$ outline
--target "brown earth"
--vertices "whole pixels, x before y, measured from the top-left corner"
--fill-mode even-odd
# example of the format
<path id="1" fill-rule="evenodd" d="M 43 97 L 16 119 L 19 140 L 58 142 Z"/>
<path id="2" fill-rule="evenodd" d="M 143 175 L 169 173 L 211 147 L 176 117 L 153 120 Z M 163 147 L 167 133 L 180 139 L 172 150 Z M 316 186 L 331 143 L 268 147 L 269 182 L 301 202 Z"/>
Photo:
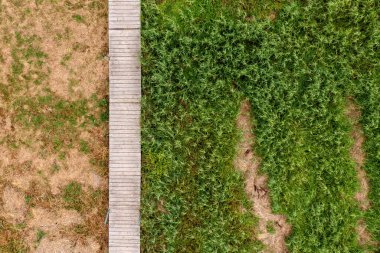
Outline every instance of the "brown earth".
<path id="1" fill-rule="evenodd" d="M 351 156 L 354 161 L 356 165 L 357 176 L 359 183 L 360 188 L 355 197 L 359 204 L 360 208 L 364 211 L 368 210 L 370 207 L 370 202 L 368 198 L 369 188 L 368 178 L 364 169 L 365 157 L 365 153 L 363 147 L 365 140 L 364 133 L 359 121 L 360 121 L 361 113 L 360 109 L 352 98 L 349 98 L 347 103 L 346 114 L 353 126 L 351 134 L 351 138 L 353 139 L 353 145 L 350 151 Z M 364 245 L 371 244 L 371 236 L 366 227 L 365 221 L 362 218 L 357 225 L 357 232 L 359 236 L 359 240 L 360 244 Z"/>
<path id="2" fill-rule="evenodd" d="M 368 181 L 365 170 L 363 168 L 365 160 L 365 154 L 363 150 L 363 146 L 365 139 L 363 131 L 361 126 L 359 122 L 361 115 L 360 109 L 354 102 L 351 98 L 349 100 L 347 107 L 347 115 L 353 124 L 353 128 L 351 134 L 352 140 L 353 138 L 354 143 L 350 151 L 351 156 L 355 162 L 359 183 L 360 181 L 360 187 L 359 192 L 356 194 L 356 198 L 359 203 L 362 210 L 368 210 L 370 206 L 369 199 L 368 201 L 369 186 Z"/>
<path id="3" fill-rule="evenodd" d="M 258 231 L 258 238 L 266 247 L 265 252 L 273 252 L 277 253 L 288 252 L 285 241 L 286 237 L 291 233 L 291 226 L 286 223 L 286 219 L 283 215 L 273 214 L 271 207 L 269 190 L 267 184 L 267 177 L 259 173 L 260 159 L 254 152 L 254 136 L 252 132 L 250 105 L 248 101 L 243 101 L 240 108 L 240 112 L 237 119 L 237 126 L 242 132 L 242 138 L 238 146 L 238 153 L 235 162 L 235 167 L 244 173 L 245 177 L 245 190 L 253 204 L 253 212 L 259 218 Z"/>
<path id="4" fill-rule="evenodd" d="M 12 223 L 14 224 L 19 223 L 25 220 L 25 216 L 27 209 L 26 204 L 24 198 L 25 198 L 24 194 L 19 191 L 13 187 L 8 186 L 7 185 L 3 191 L 2 198 L 2 210 L 3 216 Z"/>
<path id="5" fill-rule="evenodd" d="M 80 242 L 76 243 L 69 240 L 60 238 L 50 237 L 51 238 L 46 238 L 42 239 L 39 245 L 36 249 L 31 251 L 31 252 L 40 253 L 63 252 L 78 253 L 84 253 L 99 252 L 100 248 L 99 244 L 92 238 L 88 238 L 84 243 Z"/>

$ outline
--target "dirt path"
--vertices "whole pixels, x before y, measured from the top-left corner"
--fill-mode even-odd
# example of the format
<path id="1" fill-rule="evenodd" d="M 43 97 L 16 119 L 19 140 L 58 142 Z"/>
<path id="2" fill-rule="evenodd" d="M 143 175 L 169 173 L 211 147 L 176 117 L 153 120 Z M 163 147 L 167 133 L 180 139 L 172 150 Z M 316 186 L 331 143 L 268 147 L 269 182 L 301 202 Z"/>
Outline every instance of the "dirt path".
<path id="1" fill-rule="evenodd" d="M 359 204 L 361 210 L 365 211 L 370 208 L 370 203 L 368 198 L 369 188 L 368 179 L 365 170 L 363 169 L 365 160 L 365 154 L 363 150 L 363 146 L 365 139 L 363 131 L 361 126 L 359 122 L 361 115 L 360 110 L 352 98 L 349 98 L 346 113 L 347 116 L 350 120 L 353 126 L 351 134 L 354 143 L 350 151 L 351 156 L 354 161 L 356 165 L 357 176 L 359 183 L 360 187 L 355 197 Z M 358 224 L 357 231 L 359 236 L 359 240 L 360 244 L 365 245 L 371 243 L 371 236 L 366 227 L 365 220 L 360 220 Z"/>
<path id="2" fill-rule="evenodd" d="M 253 210 L 255 214 L 259 219 L 258 234 L 258 238 L 266 247 L 265 252 L 273 252 L 277 253 L 288 252 L 285 241 L 285 238 L 291 233 L 291 226 L 286 223 L 286 218 L 281 215 L 272 214 L 268 185 L 267 187 L 267 177 L 258 173 L 260 163 L 260 159 L 254 152 L 252 148 L 254 145 L 254 137 L 252 133 L 252 128 L 250 110 L 250 105 L 248 101 L 243 101 L 241 105 L 240 112 L 237 119 L 237 127 L 244 133 L 238 147 L 238 154 L 235 163 L 235 167 L 243 172 L 245 176 L 246 184 L 245 190 L 253 204 Z"/>

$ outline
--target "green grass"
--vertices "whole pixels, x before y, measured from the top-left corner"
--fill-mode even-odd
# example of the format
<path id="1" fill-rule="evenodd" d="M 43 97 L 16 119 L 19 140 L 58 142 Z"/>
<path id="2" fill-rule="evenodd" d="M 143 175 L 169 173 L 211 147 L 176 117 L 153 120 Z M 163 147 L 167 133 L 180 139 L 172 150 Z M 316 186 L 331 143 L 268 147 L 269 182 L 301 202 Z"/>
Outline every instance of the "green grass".
<path id="1" fill-rule="evenodd" d="M 371 209 L 367 212 L 365 217 L 370 230 L 375 240 L 379 242 L 380 240 L 380 169 L 379 171 L 380 163 L 380 109 L 380 88 L 379 84 L 380 78 L 379 73 L 379 61 L 375 62 L 375 60 L 370 57 L 374 55 L 368 55 L 370 61 L 374 61 L 375 69 L 369 73 L 364 74 L 362 89 L 358 93 L 358 100 L 362 107 L 363 112 L 362 123 L 367 138 L 365 143 L 366 161 L 365 169 L 369 178 L 370 192 L 369 196 L 371 203 Z M 377 59 L 379 59 L 379 55 L 377 55 Z"/>
<path id="2" fill-rule="evenodd" d="M 350 71 L 354 77 L 351 83 L 353 93 L 361 107 L 362 113 L 361 123 L 363 127 L 366 137 L 365 144 L 365 151 L 366 155 L 365 168 L 369 180 L 370 190 L 369 196 L 371 207 L 365 214 L 365 219 L 371 233 L 374 241 L 378 243 L 374 251 L 377 252 L 380 250 L 380 188 L 380 89 L 380 52 L 379 48 L 380 34 L 379 10 L 380 6 L 379 2 L 375 1 L 364 1 L 365 4 L 355 3 L 355 9 L 361 9 L 362 15 L 356 15 L 355 11 L 351 10 L 350 13 L 351 24 L 354 24 L 356 34 L 354 34 L 345 41 L 356 41 L 348 47 L 350 50 L 346 57 L 352 64 Z M 351 6 L 345 6 L 341 13 L 352 8 Z"/>
<path id="3" fill-rule="evenodd" d="M 86 154 L 89 154 L 90 152 L 90 148 L 88 142 L 87 142 L 83 140 L 81 140 L 80 143 L 80 151 Z"/>
<path id="4" fill-rule="evenodd" d="M 38 86 L 45 83 L 47 78 L 47 68 L 45 65 L 45 60 L 48 56 L 43 52 L 41 50 L 39 46 L 42 39 L 34 35 L 25 35 L 20 32 L 16 31 L 14 33 L 9 35 L 9 43 L 14 40 L 14 45 L 12 46 L 11 55 L 12 59 L 10 72 L 7 76 L 8 84 L 2 86 L 0 95 L 8 102 L 15 94 L 29 90 L 34 86 Z"/>
<path id="5" fill-rule="evenodd" d="M 290 252 L 363 252 L 366 247 L 359 246 L 356 228 L 358 220 L 364 216 L 375 240 L 379 241 L 380 184 L 379 177 L 379 70 L 379 7 L 377 2 L 370 0 L 350 1 L 332 0 L 322 4 L 318 1 L 282 3 L 267 1 L 264 8 L 251 6 L 249 1 L 239 1 L 230 6 L 224 1 L 166 1 L 159 5 L 147 0 L 143 6 L 143 163 L 142 242 L 143 252 L 259 252 L 260 244 L 254 239 L 255 219 L 252 214 L 239 212 L 239 206 L 250 208 L 243 189 L 244 181 L 232 166 L 238 136 L 235 121 L 240 101 L 247 97 L 251 103 L 254 117 L 257 153 L 262 157 L 261 171 L 269 176 L 269 184 L 273 211 L 286 216 L 292 227 L 292 234 L 286 239 Z M 352 127 L 344 112 L 348 96 L 356 96 L 363 109 L 362 123 L 368 140 L 366 144 L 367 159 L 366 170 L 370 179 L 372 208 L 367 212 L 361 211 L 354 198 L 358 185 L 354 163 L 349 153 L 352 143 L 350 135 Z M 277 12 L 276 19 L 270 22 L 267 17 L 271 9 Z"/>
<path id="6" fill-rule="evenodd" d="M 85 23 L 85 22 L 84 18 L 80 15 L 78 14 L 76 14 L 72 16 L 75 21 L 79 23 Z"/>
<path id="7" fill-rule="evenodd" d="M 38 229 L 36 235 L 36 243 L 40 243 L 42 239 L 46 236 L 47 233 L 45 231 Z"/>
<path id="8" fill-rule="evenodd" d="M 25 202 L 28 206 L 29 205 L 32 199 L 32 196 L 28 195 L 26 195 L 25 198 Z"/>
<path id="9" fill-rule="evenodd" d="M 78 211 L 81 211 L 84 205 L 83 201 L 83 197 L 84 193 L 81 185 L 77 182 L 71 182 L 64 188 L 63 193 L 63 199 L 65 202 L 68 208 L 70 208 L 74 209 Z"/>
<path id="10" fill-rule="evenodd" d="M 241 94 L 231 86 L 232 80 L 221 66 L 240 53 L 243 49 L 227 47 L 224 54 L 217 51 L 227 43 L 233 44 L 242 38 L 234 33 L 236 25 L 228 20 L 213 20 L 209 15 L 207 23 L 200 20 L 199 25 L 187 27 L 177 26 L 177 22 L 182 23 L 187 19 L 193 19 L 188 12 L 185 17 L 173 17 L 174 22 L 170 20 L 158 22 L 163 17 L 154 12 L 159 10 L 144 5 L 144 17 L 153 16 L 144 23 L 143 36 L 143 90 L 144 94 L 143 107 L 143 141 L 142 145 L 143 163 L 143 179 L 142 240 L 143 252 L 257 252 L 262 246 L 253 238 L 255 218 L 250 212 L 242 212 L 243 207 L 247 210 L 251 209 L 245 194 L 242 176 L 234 170 L 232 163 L 239 134 L 235 128 L 235 118 L 240 104 Z M 217 17 L 222 9 L 209 9 Z"/>
<path id="11" fill-rule="evenodd" d="M 28 252 L 28 248 L 22 240 L 22 234 L 19 230 L 23 228 L 22 227 L 18 228 L 16 224 L 16 226 L 14 226 L 6 222 L 4 219 L 0 218 L 0 252 L 13 253 L 24 253 Z"/>

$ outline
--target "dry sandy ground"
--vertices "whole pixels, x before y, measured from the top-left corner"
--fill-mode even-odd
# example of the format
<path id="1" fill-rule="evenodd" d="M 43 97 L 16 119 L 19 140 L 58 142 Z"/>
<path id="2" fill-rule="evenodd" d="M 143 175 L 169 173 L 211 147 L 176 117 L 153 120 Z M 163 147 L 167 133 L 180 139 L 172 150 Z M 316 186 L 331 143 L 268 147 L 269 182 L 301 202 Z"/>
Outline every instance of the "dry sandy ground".
<path id="1" fill-rule="evenodd" d="M 260 159 L 255 153 L 254 148 L 254 136 L 252 130 L 250 105 L 248 101 L 243 101 L 240 110 L 237 120 L 237 126 L 242 132 L 242 138 L 238 146 L 238 153 L 235 162 L 235 167 L 243 172 L 245 177 L 245 189 L 247 194 L 253 205 L 253 212 L 259 220 L 257 230 L 258 238 L 265 246 L 264 252 L 283 253 L 288 252 L 285 241 L 286 237 L 291 233 L 291 226 L 286 222 L 286 218 L 282 215 L 274 214 L 271 209 L 271 205 L 268 186 L 267 185 L 267 177 L 259 173 Z"/>
<path id="2" fill-rule="evenodd" d="M 348 98 L 348 104 L 346 110 L 346 114 L 350 121 L 353 127 L 352 129 L 351 136 L 353 140 L 353 145 L 350 151 L 351 156 L 354 161 L 356 165 L 357 176 L 359 184 L 359 190 L 355 196 L 360 206 L 361 210 L 365 211 L 370 208 L 370 202 L 368 198 L 369 188 L 368 178 L 364 169 L 365 155 L 363 147 L 365 140 L 364 133 L 359 121 L 361 116 L 361 112 L 359 108 L 352 98 Z M 362 218 L 357 225 L 357 232 L 359 236 L 359 240 L 360 244 L 364 245 L 373 244 L 371 236 L 366 227 L 365 221 Z"/>
<path id="3" fill-rule="evenodd" d="M 97 105 L 107 97 L 107 0 L 70 0 L 64 1 L 42 0 L 31 1 L 19 0 L 0 0 L 0 180 L 0 252 L 103 252 L 107 245 L 107 229 L 103 222 L 107 211 L 107 127 L 106 120 L 97 120 L 103 109 Z M 78 113 L 79 103 L 88 109 L 84 112 Z"/>

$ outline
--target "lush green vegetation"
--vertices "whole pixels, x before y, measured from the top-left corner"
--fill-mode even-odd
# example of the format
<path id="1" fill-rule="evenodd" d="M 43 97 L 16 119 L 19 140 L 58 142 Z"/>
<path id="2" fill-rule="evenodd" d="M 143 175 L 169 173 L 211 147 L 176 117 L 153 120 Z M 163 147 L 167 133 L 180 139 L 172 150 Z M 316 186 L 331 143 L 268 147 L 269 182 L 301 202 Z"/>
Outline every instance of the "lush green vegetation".
<path id="1" fill-rule="evenodd" d="M 218 20 L 219 25 L 209 25 L 215 21 L 210 20 L 202 25 L 188 27 L 178 26 L 176 22 L 184 22 L 185 19 L 158 21 L 161 17 L 152 12 L 158 11 L 155 7 L 146 5 L 144 10 L 152 16 L 145 22 L 144 33 L 144 57 L 143 90 L 145 94 L 143 104 L 143 152 L 144 156 L 143 201 L 143 237 L 142 244 L 145 252 L 254 252 L 261 246 L 253 240 L 252 229 L 255 221 L 251 213 L 241 211 L 243 207 L 247 210 L 251 209 L 245 196 L 241 177 L 234 169 L 232 164 L 238 135 L 234 125 L 241 94 L 230 85 L 232 80 L 228 73 L 223 74 L 226 61 L 225 57 L 231 59 L 240 53 L 229 47 L 227 52 L 217 52 L 227 43 L 234 43 L 235 24 L 226 20 Z M 223 38 L 222 29 L 226 31 L 227 37 Z M 214 60 L 224 62 L 218 65 Z M 159 33 L 160 30 L 166 30 L 166 33 Z M 151 21 L 155 24 L 147 26 Z M 212 34 L 211 38 L 204 34 Z"/>
<path id="2" fill-rule="evenodd" d="M 365 71 L 359 80 L 359 84 L 360 89 L 357 94 L 358 100 L 362 106 L 363 112 L 362 123 L 367 138 L 366 141 L 365 150 L 367 155 L 366 160 L 366 170 L 369 177 L 369 182 L 371 189 L 369 197 L 371 202 L 371 208 L 366 214 L 367 222 L 374 238 L 379 242 L 380 240 L 380 169 L 380 105 L 380 84 L 379 53 L 378 44 L 370 43 L 370 50 L 368 50 L 368 54 L 365 55 L 369 69 Z"/>
<path id="3" fill-rule="evenodd" d="M 290 252 L 361 252 L 370 246 L 359 246 L 356 228 L 358 220 L 364 217 L 375 241 L 380 241 L 380 156 L 380 113 L 379 44 L 380 40 L 379 3 L 374 0 L 346 1 L 341 0 L 297 2 L 279 4 L 262 1 L 165 1 L 160 4 L 147 0 L 143 6 L 143 185 L 142 244 L 145 252 L 256 252 L 261 248 L 254 235 L 255 219 L 251 213 L 242 211 L 250 206 L 244 194 L 242 177 L 234 170 L 232 162 L 234 158 L 238 136 L 235 121 L 240 102 L 244 98 L 249 98 L 253 108 L 258 152 L 262 158 L 261 171 L 268 174 L 274 212 L 286 215 L 293 231 L 287 241 Z M 363 113 L 362 124 L 367 137 L 366 147 L 367 157 L 366 167 L 371 187 L 370 199 L 372 205 L 368 212 L 360 211 L 354 197 L 358 189 L 355 166 L 349 153 L 352 142 L 350 136 L 351 126 L 344 113 L 348 96 L 354 96 L 362 107 Z"/>

